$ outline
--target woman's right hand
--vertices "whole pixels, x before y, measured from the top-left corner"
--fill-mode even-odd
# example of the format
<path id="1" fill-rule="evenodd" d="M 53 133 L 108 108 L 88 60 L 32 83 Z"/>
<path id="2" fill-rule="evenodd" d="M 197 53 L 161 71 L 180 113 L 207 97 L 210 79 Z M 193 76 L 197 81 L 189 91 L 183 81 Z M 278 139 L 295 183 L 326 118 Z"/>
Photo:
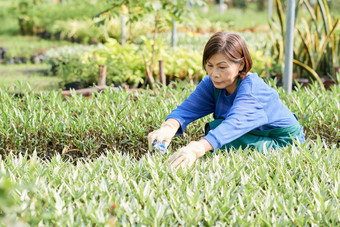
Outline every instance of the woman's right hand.
<path id="1" fill-rule="evenodd" d="M 153 131 L 148 134 L 148 141 L 149 151 L 152 151 L 153 147 L 153 143 L 155 140 L 159 142 L 163 142 L 166 148 L 167 147 L 168 147 L 173 137 L 176 133 L 178 131 L 179 125 L 178 121 L 174 119 L 168 119 L 167 121 L 162 124 L 158 130 Z"/>

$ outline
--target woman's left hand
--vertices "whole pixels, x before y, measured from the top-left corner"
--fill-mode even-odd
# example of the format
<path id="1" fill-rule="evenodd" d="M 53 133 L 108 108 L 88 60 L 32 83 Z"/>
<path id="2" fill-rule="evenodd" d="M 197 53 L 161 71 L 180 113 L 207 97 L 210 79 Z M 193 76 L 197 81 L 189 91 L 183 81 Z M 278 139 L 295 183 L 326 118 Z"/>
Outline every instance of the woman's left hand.
<path id="1" fill-rule="evenodd" d="M 181 148 L 176 152 L 172 155 L 170 157 L 167 161 L 171 166 L 177 169 L 182 166 L 183 170 L 186 166 L 191 166 L 197 159 L 205 154 L 206 150 L 204 146 L 201 142 L 196 141 L 192 141 L 186 146 Z"/>

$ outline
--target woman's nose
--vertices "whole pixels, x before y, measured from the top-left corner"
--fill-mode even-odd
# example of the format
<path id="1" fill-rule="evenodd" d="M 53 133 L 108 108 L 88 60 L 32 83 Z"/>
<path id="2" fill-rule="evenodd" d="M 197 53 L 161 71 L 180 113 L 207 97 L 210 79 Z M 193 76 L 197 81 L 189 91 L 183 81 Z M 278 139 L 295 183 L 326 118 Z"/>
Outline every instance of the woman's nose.
<path id="1" fill-rule="evenodd" d="M 211 76 L 214 77 L 219 77 L 218 73 L 214 68 L 211 72 Z"/>

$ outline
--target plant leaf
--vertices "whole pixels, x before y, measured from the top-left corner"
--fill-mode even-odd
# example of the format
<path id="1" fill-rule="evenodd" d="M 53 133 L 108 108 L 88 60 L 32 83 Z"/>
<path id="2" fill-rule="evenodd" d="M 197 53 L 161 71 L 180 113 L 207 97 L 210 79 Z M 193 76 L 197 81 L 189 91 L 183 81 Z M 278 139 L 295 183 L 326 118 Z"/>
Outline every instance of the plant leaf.
<path id="1" fill-rule="evenodd" d="M 303 68 L 311 74 L 319 83 L 323 91 L 325 89 L 323 83 L 320 78 L 318 74 L 311 68 L 305 64 L 295 59 L 293 59 L 293 63 Z"/>
<path id="2" fill-rule="evenodd" d="M 329 41 L 333 33 L 334 33 L 337 26 L 340 20 L 339 18 L 334 24 L 332 29 L 331 30 L 327 35 L 323 43 L 323 44 L 318 52 L 319 54 L 316 64 L 316 67 L 317 69 L 320 63 L 324 52 L 326 48 L 329 43 Z"/>
<path id="3" fill-rule="evenodd" d="M 304 36 L 301 30 L 302 29 L 297 28 L 297 30 L 301 38 L 301 41 L 306 50 L 306 51 L 308 58 L 312 65 L 312 68 L 315 68 L 315 63 L 314 59 L 312 55 L 311 46 L 308 42 L 308 40 L 306 37 L 308 36 L 307 31 L 305 36 Z M 308 27 L 305 29 L 308 30 Z M 306 40 L 306 38 L 307 39 L 307 43 Z M 301 50 L 300 53 L 302 52 Z"/>
<path id="4" fill-rule="evenodd" d="M 279 20 L 281 31 L 283 42 L 283 46 L 285 43 L 285 34 L 284 23 L 284 19 L 282 7 L 281 0 L 276 0 L 276 8 Z"/>

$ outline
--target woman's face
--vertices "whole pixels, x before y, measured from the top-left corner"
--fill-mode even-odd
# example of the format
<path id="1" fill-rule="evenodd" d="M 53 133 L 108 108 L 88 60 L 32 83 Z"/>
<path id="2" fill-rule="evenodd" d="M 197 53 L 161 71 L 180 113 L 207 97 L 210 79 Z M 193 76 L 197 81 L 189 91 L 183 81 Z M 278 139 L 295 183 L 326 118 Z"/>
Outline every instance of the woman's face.
<path id="1" fill-rule="evenodd" d="M 206 68 L 207 72 L 211 79 L 215 87 L 219 89 L 226 89 L 229 94 L 231 94 L 236 90 L 236 86 L 239 73 L 239 71 L 243 69 L 243 67 L 244 63 L 239 64 L 232 62 L 223 54 L 218 53 L 212 56 L 208 60 L 206 64 Z"/>

